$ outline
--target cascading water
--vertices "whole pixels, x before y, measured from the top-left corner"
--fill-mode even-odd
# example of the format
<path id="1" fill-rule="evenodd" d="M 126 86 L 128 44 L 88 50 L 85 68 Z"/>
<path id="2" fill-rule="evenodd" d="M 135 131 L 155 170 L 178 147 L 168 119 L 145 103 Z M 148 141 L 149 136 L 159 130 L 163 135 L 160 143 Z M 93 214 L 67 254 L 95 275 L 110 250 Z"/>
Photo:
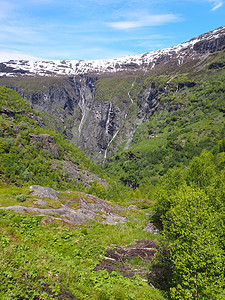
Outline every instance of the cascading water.
<path id="1" fill-rule="evenodd" d="M 113 141 L 117 135 L 119 131 L 118 129 L 115 134 L 114 134 L 112 138 L 109 142 L 105 151 L 103 163 L 104 163 L 107 157 L 107 152 L 110 145 Z"/>
<path id="2" fill-rule="evenodd" d="M 109 134 L 109 128 L 110 118 L 110 114 L 112 110 L 112 104 L 110 101 L 109 106 L 109 107 L 107 115 L 106 125 L 105 129 L 106 135 L 109 141 L 106 148 L 104 155 L 104 161 L 103 161 L 104 163 L 107 156 L 107 151 L 110 143 Z"/>
<path id="3" fill-rule="evenodd" d="M 133 87 L 136 80 L 136 77 L 133 82 L 129 91 L 128 92 L 128 96 L 130 100 L 132 103 L 133 105 L 134 102 L 130 94 L 130 92 Z"/>
<path id="4" fill-rule="evenodd" d="M 85 101 L 84 97 L 82 93 L 82 90 L 81 93 L 81 103 L 78 104 L 81 110 L 82 116 L 80 123 L 78 128 L 79 136 L 80 137 L 82 127 L 84 119 L 86 114 L 85 107 Z"/>
<path id="5" fill-rule="evenodd" d="M 109 138 L 109 131 L 108 133 L 110 118 L 110 114 L 112 110 L 112 104 L 110 101 L 109 108 L 107 116 L 106 126 L 105 130 L 106 132 L 106 134 Z M 104 154 L 104 158 L 103 163 L 104 163 L 107 157 L 107 155 L 108 149 L 111 144 L 116 137 L 119 131 L 118 129 L 115 134 L 113 136 L 111 140 L 109 140 L 109 141 Z M 128 96 L 132 104 L 134 103 L 134 101 L 131 96 L 130 93 L 130 92 L 133 87 L 136 80 L 136 78 L 135 78 L 131 86 L 129 91 L 128 92 Z M 124 123 L 127 117 L 127 113 L 124 118 Z"/>
<path id="6" fill-rule="evenodd" d="M 110 115 L 112 108 L 112 104 L 110 101 L 109 106 L 109 108 L 107 116 L 106 125 L 105 132 L 106 130 L 106 134 L 108 137 L 109 132 L 108 131 L 109 129 Z"/>

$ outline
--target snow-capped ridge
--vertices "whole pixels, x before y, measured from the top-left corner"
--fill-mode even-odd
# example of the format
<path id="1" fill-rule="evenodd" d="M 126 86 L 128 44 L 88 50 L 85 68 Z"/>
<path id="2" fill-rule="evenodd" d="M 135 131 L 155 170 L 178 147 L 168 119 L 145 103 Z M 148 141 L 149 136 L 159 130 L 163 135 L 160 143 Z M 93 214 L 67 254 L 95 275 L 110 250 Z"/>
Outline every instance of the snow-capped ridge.
<path id="1" fill-rule="evenodd" d="M 13 60 L 4 63 L 0 63 L 0 76 L 7 76 L 11 77 L 24 76 L 73 76 L 92 73 L 112 73 L 126 71 L 135 71 L 139 70 L 146 71 L 154 69 L 158 65 L 167 62 L 173 58 L 176 62 L 177 65 L 182 64 L 187 57 L 194 56 L 195 53 L 202 53 L 205 51 L 215 51 L 209 47 L 217 47 L 222 45 L 225 49 L 225 27 L 221 27 L 214 30 L 191 39 L 190 41 L 171 47 L 172 48 L 161 49 L 154 51 L 141 54 L 125 56 L 120 58 L 96 60 L 45 60 L 41 61 Z M 213 41 L 217 41 L 212 46 L 208 44 Z M 204 41 L 207 45 L 201 45 Z M 217 40 L 222 38 L 221 43 Z"/>

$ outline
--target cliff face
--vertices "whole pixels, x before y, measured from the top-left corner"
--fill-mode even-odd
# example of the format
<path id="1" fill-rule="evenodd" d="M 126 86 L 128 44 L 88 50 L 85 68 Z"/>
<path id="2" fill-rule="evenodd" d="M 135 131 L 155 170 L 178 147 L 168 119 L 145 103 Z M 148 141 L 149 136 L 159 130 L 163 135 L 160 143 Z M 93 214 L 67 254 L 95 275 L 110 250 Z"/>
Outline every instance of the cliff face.
<path id="1" fill-rule="evenodd" d="M 201 53 L 201 54 L 209 52 L 211 53 L 225 49 L 225 36 L 222 36 L 214 39 L 204 40 L 198 42 L 194 45 L 193 50 L 197 52 L 197 53 Z"/>
<path id="2" fill-rule="evenodd" d="M 169 107 L 168 102 L 162 103 L 160 101 L 161 96 L 167 94 L 170 87 L 170 83 L 165 83 L 163 87 L 153 78 L 148 80 L 142 75 L 120 75 L 120 77 L 110 78 L 101 78 L 86 76 L 81 76 L 66 78 L 59 78 L 52 83 L 43 87 L 41 91 L 28 93 L 26 89 L 14 87 L 21 95 L 29 100 L 32 107 L 40 112 L 46 126 L 51 128 L 59 132 L 66 138 L 72 141 L 75 145 L 79 147 L 90 157 L 98 162 L 102 162 L 116 150 L 127 149 L 131 143 L 134 135 L 139 126 L 144 122 L 149 120 L 154 113 L 158 110 L 163 110 Z M 181 89 L 186 84 L 191 86 L 191 82 L 185 83 L 177 83 L 174 87 L 174 91 Z M 30 85 L 30 80 L 26 79 L 26 84 Z M 110 85 L 109 91 L 106 87 L 109 81 Z M 36 86 L 40 81 L 36 79 Z M 175 109 L 180 109 L 177 105 Z"/>
<path id="3" fill-rule="evenodd" d="M 101 97 L 97 100 L 95 99 L 96 85 L 99 81 L 97 77 L 83 75 L 74 77 L 58 78 L 48 81 L 47 77 L 40 86 L 40 78 L 29 79 L 29 78 L 23 79 L 22 83 L 17 81 L 8 79 L 7 86 L 14 89 L 30 102 L 33 109 L 39 111 L 46 126 L 51 128 L 62 134 L 66 138 L 72 141 L 77 146 L 83 150 L 91 157 L 98 161 L 102 161 L 106 155 L 108 145 L 122 127 L 127 114 L 125 106 L 115 99 L 108 101 L 105 97 Z"/>
<path id="4" fill-rule="evenodd" d="M 162 86 L 156 79 L 162 77 L 151 76 L 150 72 L 146 77 L 142 74 L 138 75 L 121 75 L 114 78 L 86 76 L 85 75 L 66 78 L 58 78 L 49 84 L 46 84 L 38 89 L 39 77 L 32 81 L 32 91 L 26 88 L 31 84 L 29 77 L 23 81 L 24 89 L 8 79 L 8 86 L 14 88 L 24 97 L 30 101 L 32 107 L 40 112 L 42 118 L 46 126 L 60 133 L 80 148 L 91 158 L 98 162 L 104 162 L 107 157 L 113 154 L 115 150 L 120 150 L 127 149 L 131 143 L 134 135 L 136 131 L 143 122 L 150 120 L 152 115 L 159 110 L 172 109 L 179 109 L 183 108 L 177 104 L 174 108 L 170 108 L 169 100 L 164 102 L 160 101 L 161 97 L 168 94 L 168 90 L 171 89 L 170 80 L 174 76 L 170 74 Z M 191 82 L 178 82 L 172 87 L 174 94 L 185 85 L 191 88 L 195 84 Z"/>
<path id="5" fill-rule="evenodd" d="M 46 75 L 44 69 L 40 71 L 37 63 L 37 76 L 29 70 L 29 62 L 8 62 L 0 65 L 0 70 L 4 76 L 0 78 L 0 84 L 13 88 L 30 101 L 32 107 L 40 112 L 44 121 L 45 125 L 59 132 L 66 138 L 70 140 L 77 146 L 84 150 L 87 155 L 97 161 L 103 161 L 116 150 L 120 150 L 128 148 L 136 131 L 141 124 L 149 119 L 157 110 L 172 109 L 183 109 L 181 104 L 171 108 L 168 100 L 160 101 L 162 94 L 168 97 L 168 88 L 175 93 L 184 86 L 191 88 L 195 85 L 190 81 L 179 81 L 171 88 L 171 80 L 180 74 L 196 73 L 205 68 L 217 69 L 224 66 L 224 61 L 214 61 L 220 54 L 225 47 L 225 28 L 223 27 L 193 39 L 188 42 L 174 47 L 120 60 L 86 63 L 82 61 L 78 64 L 66 61 L 60 64 L 61 72 L 66 65 L 68 71 L 71 66 L 70 73 L 62 75 L 55 73 L 56 62 L 42 63 L 42 68 L 53 67 L 52 71 Z M 156 80 L 148 80 L 152 75 L 156 77 L 169 76 L 162 85 Z M 80 67 L 84 68 L 80 71 L 74 67 Z M 75 71 L 81 74 L 72 75 Z M 114 74 L 110 74 L 109 70 L 113 70 Z M 115 68 L 109 67 L 113 64 Z"/>

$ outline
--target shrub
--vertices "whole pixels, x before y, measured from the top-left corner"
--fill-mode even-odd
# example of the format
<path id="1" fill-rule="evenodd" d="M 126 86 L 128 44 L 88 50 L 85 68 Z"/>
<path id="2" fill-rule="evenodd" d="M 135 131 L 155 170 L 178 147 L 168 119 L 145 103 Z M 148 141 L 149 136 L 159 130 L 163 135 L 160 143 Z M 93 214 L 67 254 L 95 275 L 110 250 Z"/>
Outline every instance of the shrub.
<path id="1" fill-rule="evenodd" d="M 23 194 L 18 195 L 16 196 L 16 200 L 20 202 L 25 202 L 28 196 Z"/>

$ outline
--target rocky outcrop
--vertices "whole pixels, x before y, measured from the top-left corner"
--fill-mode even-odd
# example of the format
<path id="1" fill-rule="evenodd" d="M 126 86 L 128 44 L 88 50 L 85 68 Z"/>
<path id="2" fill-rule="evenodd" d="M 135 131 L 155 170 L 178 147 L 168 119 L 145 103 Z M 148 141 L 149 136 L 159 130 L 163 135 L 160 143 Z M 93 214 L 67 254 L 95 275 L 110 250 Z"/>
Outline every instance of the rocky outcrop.
<path id="1" fill-rule="evenodd" d="M 148 273 L 149 269 L 146 270 L 146 265 L 152 262 L 157 251 L 156 246 L 156 241 L 152 240 L 137 240 L 134 244 L 121 247 L 114 244 L 112 249 L 107 249 L 106 254 L 102 259 L 101 263 L 95 267 L 95 271 L 103 270 L 107 270 L 110 275 L 113 271 L 119 272 L 123 277 L 133 278 L 136 274 L 147 278 Z M 137 260 L 137 263 L 133 265 L 130 261 Z M 139 259 L 143 263 L 139 264 Z M 145 278 L 143 281 L 147 281 Z"/>
<path id="2" fill-rule="evenodd" d="M 45 125 L 58 132 L 71 141 L 93 159 L 97 162 L 103 162 L 116 150 L 127 149 L 132 142 L 133 136 L 141 124 L 149 119 L 157 110 L 182 109 L 182 104 L 176 104 L 174 108 L 170 107 L 169 101 L 160 102 L 161 94 L 168 96 L 167 90 L 169 83 L 165 83 L 163 87 L 152 82 L 145 84 L 145 78 L 151 75 L 169 75 L 171 80 L 175 74 L 192 72 L 201 69 L 205 66 L 215 69 L 223 67 L 223 63 L 212 63 L 216 52 L 225 49 L 225 26 L 192 39 L 189 41 L 173 47 L 133 56 L 110 60 L 88 61 L 48 61 L 44 62 L 12 61 L 0 64 L 0 83 L 5 82 L 7 86 L 16 89 L 21 95 L 29 100 L 32 107 L 41 113 Z M 119 96 L 114 92 L 113 88 L 109 88 L 109 81 L 103 79 L 117 78 L 117 87 L 119 91 Z M 195 83 L 186 81 L 177 84 L 175 93 L 184 87 L 192 88 Z M 42 148 L 57 157 L 57 149 L 52 148 L 53 142 L 51 148 Z M 130 76 L 132 80 L 128 79 L 121 87 L 119 83 Z M 21 73 L 23 79 L 19 78 L 16 84 L 16 77 Z M 134 84 L 139 85 L 135 91 Z M 25 71 L 27 78 L 24 74 L 21 70 Z M 34 135 L 31 140 L 35 140 Z M 97 89 L 101 86 L 100 91 Z"/>
<path id="3" fill-rule="evenodd" d="M 53 189 L 45 187 L 37 186 L 30 186 L 31 196 L 35 196 L 44 200 L 36 199 L 33 202 L 35 206 L 23 206 L 19 205 L 4 207 L 0 207 L 0 209 L 8 209 L 16 211 L 21 213 L 25 213 L 30 212 L 40 216 L 44 216 L 48 217 L 51 221 L 55 219 L 68 223 L 80 224 L 88 221 L 89 220 L 95 220 L 105 224 L 111 225 L 115 225 L 119 222 L 123 223 L 126 222 L 126 218 L 119 215 L 118 211 L 123 211 L 127 209 L 119 205 L 114 206 L 103 200 L 96 197 L 92 195 L 84 194 L 80 194 L 80 198 L 78 200 L 77 196 L 73 199 L 71 196 L 69 201 L 65 204 L 60 203 L 60 197 L 59 193 Z M 49 198 L 58 202 L 56 204 L 61 206 L 58 208 L 42 208 L 48 205 L 46 200 Z M 71 208 L 70 205 L 74 206 L 75 205 L 78 209 Z M 67 193 L 71 193 L 68 190 Z M 42 207 L 35 207 L 40 206 Z"/>
<path id="4" fill-rule="evenodd" d="M 215 39 L 205 40 L 203 40 L 198 42 L 194 45 L 193 50 L 197 52 L 198 53 L 203 54 L 209 52 L 211 53 L 225 49 L 225 36 L 222 36 Z"/>
<path id="5" fill-rule="evenodd" d="M 58 192 L 51 188 L 38 186 L 30 186 L 29 189 L 31 192 L 30 196 L 38 196 L 40 198 L 49 198 L 53 200 L 59 200 L 58 196 Z"/>
<path id="6" fill-rule="evenodd" d="M 160 233 L 156 226 L 150 223 L 148 224 L 147 224 L 145 228 L 144 227 L 143 231 L 158 235 Z"/>
<path id="7" fill-rule="evenodd" d="M 0 114 L 4 114 L 10 117 L 13 117 L 17 114 L 21 114 L 25 112 L 23 111 L 14 111 L 8 108 L 0 107 Z"/>
<path id="8" fill-rule="evenodd" d="M 138 106 L 138 116 L 143 118 L 144 117 L 150 113 L 151 113 L 152 116 L 156 110 L 159 103 L 159 97 L 158 97 L 163 91 L 156 87 L 155 87 L 154 83 L 151 83 L 149 87 L 143 88 L 143 89 L 139 95 L 137 104 Z"/>
<path id="9" fill-rule="evenodd" d="M 29 134 L 30 138 L 30 143 L 35 145 L 38 149 L 38 150 L 42 149 L 49 152 L 50 153 L 56 158 L 60 157 L 60 151 L 54 139 L 51 135 L 45 134 L 40 134 L 36 135 L 32 133 Z"/>
<path id="10" fill-rule="evenodd" d="M 89 171 L 78 168 L 78 166 L 70 161 L 66 160 L 62 160 L 61 162 L 63 171 L 68 172 L 69 176 L 68 180 L 75 179 L 78 186 L 81 183 L 83 183 L 86 188 L 88 188 L 90 187 L 92 182 L 96 181 L 100 183 L 102 186 L 107 187 L 108 185 L 107 181 L 103 179 L 98 177 L 96 174 L 92 173 Z"/>

